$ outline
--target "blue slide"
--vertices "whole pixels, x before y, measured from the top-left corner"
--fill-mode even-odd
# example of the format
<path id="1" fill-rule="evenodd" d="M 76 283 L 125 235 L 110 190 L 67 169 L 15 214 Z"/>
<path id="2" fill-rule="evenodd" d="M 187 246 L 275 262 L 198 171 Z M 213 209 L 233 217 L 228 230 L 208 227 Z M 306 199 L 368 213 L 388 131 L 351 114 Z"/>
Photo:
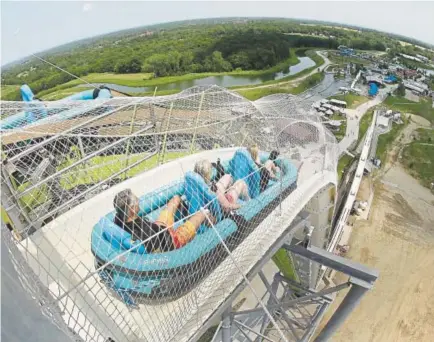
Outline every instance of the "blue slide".
<path id="1" fill-rule="evenodd" d="M 59 114 L 59 108 L 55 108 L 51 109 L 46 107 L 40 100 L 36 98 L 28 85 L 24 84 L 20 89 L 22 99 L 25 104 L 25 109 L 24 111 L 1 120 L 1 124 L 0 129 L 2 130 L 13 129 L 36 122 L 52 115 Z M 108 99 L 113 97 L 109 89 L 105 88 L 98 89 L 88 90 L 72 95 L 60 100 L 60 102 L 69 101 L 93 100 L 96 99 Z M 86 112 L 86 109 L 80 108 L 79 110 L 75 109 L 67 110 L 62 113 L 62 119 L 69 119 Z"/>

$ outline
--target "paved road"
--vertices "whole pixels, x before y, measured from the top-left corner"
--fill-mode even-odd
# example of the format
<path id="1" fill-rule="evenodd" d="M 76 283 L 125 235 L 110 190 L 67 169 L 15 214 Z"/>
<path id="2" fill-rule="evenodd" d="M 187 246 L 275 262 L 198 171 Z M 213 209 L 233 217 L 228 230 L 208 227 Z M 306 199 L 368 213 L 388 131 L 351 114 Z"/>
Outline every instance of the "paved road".
<path id="1" fill-rule="evenodd" d="M 358 139 L 359 125 L 360 120 L 365 113 L 371 108 L 379 104 L 384 101 L 388 93 L 393 90 L 397 86 L 388 86 L 385 88 L 380 90 L 379 94 L 373 99 L 362 104 L 355 109 L 347 109 L 345 110 L 347 117 L 347 123 L 346 134 L 344 138 L 339 142 L 339 150 L 341 155 Z"/>

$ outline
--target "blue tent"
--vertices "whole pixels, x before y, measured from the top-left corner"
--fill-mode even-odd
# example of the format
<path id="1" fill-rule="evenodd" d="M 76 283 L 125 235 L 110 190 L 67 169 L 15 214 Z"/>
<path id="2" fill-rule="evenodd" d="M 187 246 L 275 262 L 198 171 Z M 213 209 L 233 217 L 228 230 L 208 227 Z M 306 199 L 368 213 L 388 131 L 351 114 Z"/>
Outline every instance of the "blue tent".
<path id="1" fill-rule="evenodd" d="M 373 96 L 377 95 L 378 91 L 378 87 L 377 84 L 372 82 L 372 83 L 369 84 L 369 88 L 370 87 L 368 92 L 369 96 Z"/>
<path id="2" fill-rule="evenodd" d="M 393 83 L 397 81 L 397 77 L 393 75 L 388 75 L 390 76 L 385 77 L 384 82 L 389 83 Z"/>

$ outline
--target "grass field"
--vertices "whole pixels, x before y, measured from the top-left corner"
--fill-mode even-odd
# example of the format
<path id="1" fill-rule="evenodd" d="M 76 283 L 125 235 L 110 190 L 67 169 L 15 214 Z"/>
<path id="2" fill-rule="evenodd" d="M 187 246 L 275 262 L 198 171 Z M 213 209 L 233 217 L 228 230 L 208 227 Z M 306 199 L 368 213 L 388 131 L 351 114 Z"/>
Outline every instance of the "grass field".
<path id="1" fill-rule="evenodd" d="M 380 135 L 378 138 L 378 141 L 376 155 L 384 164 L 386 158 L 387 152 L 387 150 L 391 148 L 391 145 L 395 140 L 400 133 L 408 123 L 408 119 L 404 117 L 403 120 L 404 120 L 404 124 L 399 125 L 395 124 L 393 124 L 392 128 L 388 133 Z"/>
<path id="2" fill-rule="evenodd" d="M 323 72 L 317 72 L 302 80 L 300 84 L 294 88 L 293 87 L 290 91 L 291 93 L 297 95 L 302 93 L 318 84 L 324 79 L 325 75 Z"/>
<path id="3" fill-rule="evenodd" d="M 250 89 L 234 90 L 244 97 L 252 101 L 253 101 L 266 96 L 278 93 L 288 93 L 292 94 L 297 95 L 320 83 L 324 78 L 324 73 L 320 72 L 311 75 L 303 80 L 300 84 L 295 87 L 282 86 L 258 87 L 248 88 Z"/>
<path id="4" fill-rule="evenodd" d="M 335 95 L 328 98 L 331 99 L 335 99 L 348 102 L 347 103 L 347 108 L 352 109 L 353 109 L 366 102 L 369 100 L 367 97 L 359 95 L 351 94 L 346 94 L 344 95 Z"/>
<path id="5" fill-rule="evenodd" d="M 434 182 L 434 130 L 430 129 L 418 128 L 415 135 L 416 139 L 405 147 L 402 152 L 402 157 L 400 160 L 410 174 L 421 182 L 425 186 L 429 188 L 431 183 Z"/>
<path id="6" fill-rule="evenodd" d="M 342 120 L 343 119 L 339 119 L 342 121 L 342 125 L 340 126 L 338 131 L 333 131 L 333 133 L 335 136 L 338 142 L 342 140 L 345 136 L 346 132 L 347 123 L 346 119 Z"/>
<path id="7" fill-rule="evenodd" d="M 130 165 L 145 158 L 149 153 L 139 153 L 137 154 L 132 154 L 127 161 L 124 155 L 97 156 L 87 161 L 86 165 L 81 165 L 74 168 L 63 175 L 60 182 L 62 187 L 67 190 L 82 184 L 91 184 L 99 182 L 106 179 L 112 175 L 126 168 L 127 164 Z M 128 170 L 125 174 L 126 178 L 132 177 L 144 171 L 157 166 L 158 160 L 158 155 L 155 155 Z M 166 152 L 164 162 L 167 162 L 184 156 L 188 154 L 188 152 L 183 151 L 181 152 Z M 76 159 L 70 159 L 59 168 L 59 170 L 63 169 L 77 161 Z"/>
<path id="8" fill-rule="evenodd" d="M 255 88 L 239 90 L 235 91 L 237 92 L 244 97 L 252 101 L 256 100 L 265 96 L 266 96 L 278 93 L 291 93 L 291 88 L 279 87 L 275 86 L 277 87 L 269 87 Z"/>
<path id="9" fill-rule="evenodd" d="M 364 114 L 359 123 L 359 128 L 357 146 L 359 145 L 361 141 L 372 122 L 374 111 L 376 109 L 371 109 L 366 113 Z"/>
<path id="10" fill-rule="evenodd" d="M 2 85 L 0 89 L 1 99 L 6 98 L 11 94 L 17 91 L 17 87 L 18 88 L 20 87 L 16 85 Z"/>
<path id="11" fill-rule="evenodd" d="M 386 105 L 391 109 L 400 111 L 404 113 L 410 113 L 418 115 L 423 117 L 430 121 L 433 125 L 434 121 L 434 109 L 432 106 L 432 98 L 421 98 L 419 103 L 410 101 L 403 97 L 389 96 L 384 103 Z"/>
<path id="12" fill-rule="evenodd" d="M 338 180 L 340 181 L 343 175 L 344 171 L 350 164 L 353 159 L 353 158 L 346 154 L 345 154 L 339 159 L 337 167 L 338 176 Z"/>

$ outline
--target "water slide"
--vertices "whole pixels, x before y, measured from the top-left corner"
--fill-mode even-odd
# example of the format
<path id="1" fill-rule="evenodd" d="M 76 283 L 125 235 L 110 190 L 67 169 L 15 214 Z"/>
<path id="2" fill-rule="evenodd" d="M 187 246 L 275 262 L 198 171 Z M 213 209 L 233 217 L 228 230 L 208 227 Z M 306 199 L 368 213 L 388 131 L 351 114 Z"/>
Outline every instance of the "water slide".
<path id="1" fill-rule="evenodd" d="M 67 97 L 58 101 L 53 101 L 54 105 L 52 109 L 49 104 L 41 102 L 33 93 L 30 87 L 26 84 L 23 84 L 20 89 L 21 96 L 24 103 L 24 110 L 18 113 L 2 119 L 0 129 L 3 130 L 15 129 L 19 127 L 37 122 L 39 123 L 53 115 L 60 114 L 60 120 L 69 119 L 86 112 L 89 106 L 83 106 L 70 110 L 66 105 L 64 110 L 59 110 L 59 103 L 66 102 L 75 101 L 104 100 L 112 98 L 110 90 L 106 88 L 98 88 L 84 91 Z"/>
<path id="2" fill-rule="evenodd" d="M 337 143 L 331 133 L 323 126 L 318 117 L 302 108 L 298 98 L 284 94 L 275 94 L 253 103 L 228 90 L 213 86 L 192 89 L 169 97 L 134 99 L 116 98 L 110 101 L 111 112 L 122 114 L 122 125 L 114 127 L 123 138 L 102 146 L 95 152 L 95 145 L 105 141 L 114 131 L 103 133 L 101 138 L 88 139 L 83 158 L 71 160 L 70 165 L 40 179 L 13 197 L 19 199 L 39 189 L 49 188 L 52 194 L 61 186 L 72 187 L 78 180 L 87 188 L 71 200 L 64 201 L 44 213 L 37 207 L 30 208 L 30 213 L 39 221 L 49 214 L 62 213 L 17 244 L 20 253 L 34 273 L 34 282 L 40 283 L 50 296 L 50 302 L 62 312 L 65 323 L 85 341 L 187 341 L 200 336 L 204 327 L 214 324 L 234 293 L 245 286 L 245 278 L 258 271 L 254 268 L 262 262 L 268 262 L 272 249 L 280 247 L 296 231 L 292 224 L 311 199 L 330 185 L 336 186 Z M 119 191 L 129 188 L 140 198 L 146 198 L 191 173 L 198 159 L 229 161 L 239 149 L 252 144 L 246 137 L 254 138 L 262 151 L 269 151 L 277 145 L 282 156 L 297 168 L 297 186 L 287 193 L 285 179 L 269 192 L 252 199 L 247 211 L 254 214 L 255 224 L 240 226 L 229 239 L 224 236 L 225 230 L 238 228 L 232 223 L 211 225 L 205 233 L 218 244 L 213 253 L 205 256 L 198 265 L 203 267 L 175 270 L 180 281 L 176 284 L 170 279 L 162 279 L 174 274 L 165 271 L 171 261 L 170 257 L 183 251 L 178 250 L 146 256 L 129 254 L 133 250 L 126 249 L 119 255 L 101 240 L 91 240 L 100 219 L 113 211 L 113 198 Z M 153 266 L 154 284 L 149 284 L 160 291 L 152 303 L 138 300 L 135 308 L 104 282 L 99 271 L 114 269 L 112 281 L 119 285 L 117 289 L 125 289 L 125 274 L 132 274 L 131 285 L 140 290 L 141 271 Z M 147 115 L 154 114 L 163 120 L 162 131 L 156 134 L 145 127 L 131 133 L 123 134 L 125 123 L 136 118 L 131 104 L 137 105 Z M 9 158 L 8 162 L 16 166 L 29 159 L 28 170 L 33 170 L 38 156 L 45 146 L 63 137 L 65 132 L 53 132 L 53 137 L 44 140 Z M 146 153 L 129 153 L 124 143 L 135 142 L 142 136 L 157 136 L 156 149 Z M 187 150 L 167 151 L 167 158 L 176 153 L 177 160 L 164 162 L 166 147 L 170 142 L 185 142 L 187 132 L 191 137 Z M 223 147 L 210 150 L 199 147 L 199 142 L 213 141 L 217 133 Z M 133 256 L 143 269 L 138 270 L 116 265 Z M 74 135 L 78 137 L 84 134 L 91 118 L 76 125 Z M 107 181 L 119 175 L 127 175 L 121 183 L 103 188 Z M 108 252 L 103 265 L 97 265 L 95 253 Z M 62 145 L 57 143 L 52 150 L 58 156 L 67 155 Z M 106 157 L 107 147 L 116 148 L 121 154 Z M 149 167 L 133 176 L 129 172 L 144 164 Z M 98 190 L 84 201 L 77 201 L 94 189 Z M 178 275 L 189 275 L 195 282 L 181 280 Z M 196 251 L 191 244 L 186 250 L 191 258 Z M 262 127 L 267 127 L 273 133 L 266 134 L 260 133 Z M 166 290 L 174 289 L 176 296 L 167 296 Z M 62 210 L 73 201 L 77 200 L 67 212 Z M 190 243 L 199 244 L 205 235 Z M 248 221 L 247 213 L 239 212 Z M 329 209 L 330 202 L 325 200 L 325 206 Z M 274 197 L 274 188 L 279 193 Z M 80 106 L 74 103 L 70 108 Z M 193 288 L 185 289 L 191 283 Z"/>

